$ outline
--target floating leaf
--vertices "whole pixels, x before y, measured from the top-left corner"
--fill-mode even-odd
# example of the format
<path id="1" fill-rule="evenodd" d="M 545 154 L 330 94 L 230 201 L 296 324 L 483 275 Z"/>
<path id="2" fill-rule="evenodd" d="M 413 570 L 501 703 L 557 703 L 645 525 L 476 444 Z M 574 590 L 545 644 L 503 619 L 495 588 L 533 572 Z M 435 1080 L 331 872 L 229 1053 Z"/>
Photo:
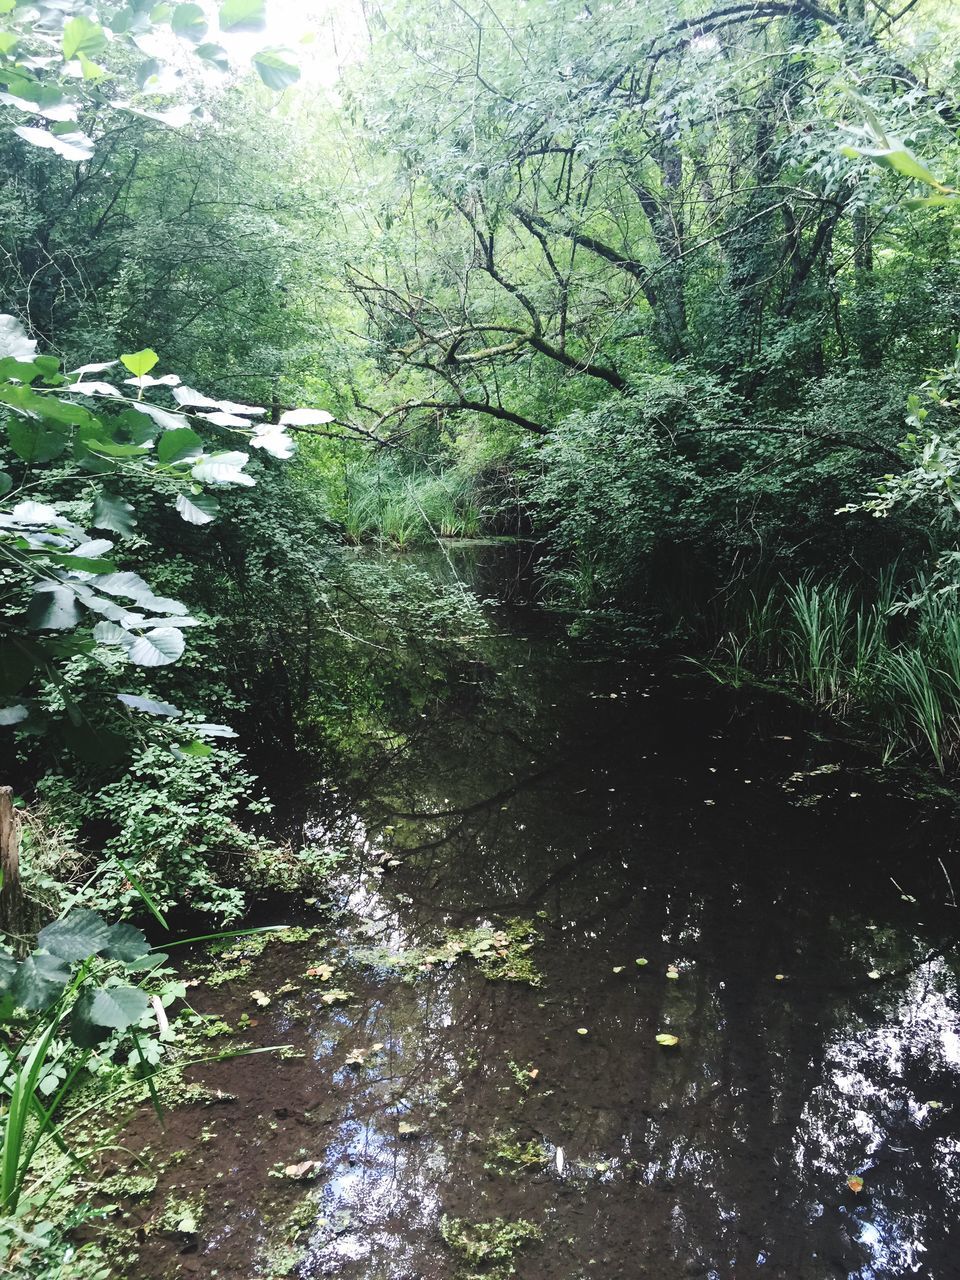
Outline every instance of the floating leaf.
<path id="1" fill-rule="evenodd" d="M 862 1190 L 864 1186 L 864 1179 L 858 1175 L 852 1175 L 847 1178 L 847 1185 L 853 1192 L 859 1194 Z"/>
<path id="2" fill-rule="evenodd" d="M 667 979 L 676 980 L 680 977 L 679 971 L 675 965 L 671 964 L 667 966 L 666 975 Z"/>
<path id="3" fill-rule="evenodd" d="M 258 1006 L 265 1007 L 271 1003 L 271 997 L 261 990 L 255 989 L 250 992 L 251 997 Z"/>
<path id="4" fill-rule="evenodd" d="M 398 1132 L 401 1137 L 413 1138 L 421 1135 L 422 1131 L 421 1126 L 405 1120 L 400 1120 L 398 1127 Z"/>
<path id="5" fill-rule="evenodd" d="M 644 958 L 637 958 L 635 962 L 637 966 L 641 967 L 645 966 L 649 963 L 648 959 Z"/>
<path id="6" fill-rule="evenodd" d="M 669 1033 L 660 1033 L 655 1037 L 656 1043 L 664 1047 L 673 1047 L 679 1044 L 679 1037 Z"/>
<path id="7" fill-rule="evenodd" d="M 585 1036 L 589 1034 L 589 1029 L 585 1027 L 577 1028 L 577 1034 L 581 1036 Z"/>
<path id="8" fill-rule="evenodd" d="M 612 971 L 615 975 L 623 972 L 625 966 L 621 965 L 613 967 Z"/>

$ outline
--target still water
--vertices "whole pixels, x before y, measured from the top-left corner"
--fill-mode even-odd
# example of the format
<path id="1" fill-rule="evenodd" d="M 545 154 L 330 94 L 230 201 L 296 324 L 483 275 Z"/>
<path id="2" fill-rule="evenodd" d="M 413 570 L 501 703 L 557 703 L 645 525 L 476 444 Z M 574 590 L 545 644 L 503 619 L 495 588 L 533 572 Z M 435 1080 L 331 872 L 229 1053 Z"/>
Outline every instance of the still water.
<path id="1" fill-rule="evenodd" d="M 308 818 L 310 835 L 357 851 L 361 869 L 342 875 L 336 919 L 309 904 L 291 911 L 289 922 L 318 926 L 327 944 L 268 945 L 250 979 L 196 992 L 195 1004 L 235 1022 L 245 1011 L 252 1043 L 293 1045 L 290 1056 L 268 1055 L 198 1068 L 193 1075 L 225 1100 L 174 1112 L 162 1137 L 140 1116 L 127 1140 L 186 1153 L 163 1175 L 161 1192 L 207 1196 L 196 1237 L 152 1236 L 132 1275 L 428 1280 L 516 1274 L 522 1280 L 710 1280 L 960 1277 L 960 1134 L 960 1007 L 954 949 L 959 921 L 950 880 L 960 881 L 942 800 L 912 798 L 870 758 L 831 739 L 791 705 L 730 692 L 676 664 L 592 657 L 527 603 L 514 552 L 493 546 L 447 551 L 435 571 L 459 576 L 491 600 L 484 666 L 467 695 L 435 714 L 338 804 Z M 507 1223 L 524 1224 L 498 1257 L 479 1256 Z M 306 1181 L 283 1176 L 284 1167 L 316 1161 Z M 251 1004 L 251 987 L 270 996 L 269 1006 Z M 452 959 L 457 937 L 476 951 Z M 530 981 L 490 979 L 498 968 Z M 151 1206 L 130 1211 L 149 1228 Z M 322 961 L 331 975 L 303 976 Z"/>

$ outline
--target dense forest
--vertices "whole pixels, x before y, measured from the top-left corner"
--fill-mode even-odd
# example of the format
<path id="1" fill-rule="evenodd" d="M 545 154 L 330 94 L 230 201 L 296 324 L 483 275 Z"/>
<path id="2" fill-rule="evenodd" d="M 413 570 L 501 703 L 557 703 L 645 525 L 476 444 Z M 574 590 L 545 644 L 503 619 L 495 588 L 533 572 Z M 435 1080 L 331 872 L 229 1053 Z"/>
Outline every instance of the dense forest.
<path id="1" fill-rule="evenodd" d="M 360 873 L 339 823 L 354 794 L 373 784 L 397 791 L 379 819 L 378 871 L 390 875 L 444 844 L 435 821 L 455 811 L 469 827 L 480 801 L 396 790 L 397 761 L 424 760 L 423 724 L 451 726 L 508 706 L 494 741 L 522 740 L 523 768 L 543 765 L 529 727 L 551 702 L 533 683 L 504 692 L 497 646 L 508 629 L 549 627 L 554 649 L 615 671 L 665 670 L 710 707 L 774 705 L 865 760 L 877 786 L 954 809 L 960 736 L 960 12 L 949 0 L 637 0 L 598 6 L 565 0 L 370 0 L 311 6 L 271 0 L 0 0 L 0 926 L 0 1248 L 3 1276 L 75 1280 L 219 1273 L 202 1252 L 199 1212 L 172 1196 L 130 1237 L 130 1180 L 98 1198 L 95 1189 L 147 1114 L 160 1126 L 197 1061 L 243 1061 L 275 1045 L 217 1042 L 218 1006 L 194 1007 L 191 991 L 215 953 L 251 965 L 280 901 L 328 911 L 317 929 L 288 912 L 290 942 L 337 936 L 337 877 Z M 454 1260 L 434 1277 L 580 1276 L 587 1259 L 520 1264 L 545 1227 L 504 1215 L 494 1194 L 479 1228 L 446 1208 L 433 1247 Z M 416 975 L 467 958 L 489 979 L 530 980 L 527 925 L 481 912 L 417 956 Z M 488 581 L 456 570 L 467 547 L 522 554 L 527 622 L 504 621 Z M 846 1246 L 840 1262 L 777 1262 L 792 1279 L 953 1274 L 892 1252 L 868 1265 Z M 370 1270 L 307 1270 L 293 1232 L 286 1252 L 219 1275 L 421 1276 L 344 1254 L 336 1264 Z M 500 1161 L 568 1178 L 559 1139 L 542 1159 L 536 1127 L 524 1145 L 500 1137 Z M 749 1274 L 687 1242 L 649 1276 Z M 311 1187 L 322 1161 L 281 1153 L 280 1184 Z M 505 813 L 521 785 L 505 765 L 483 802 Z M 918 902 L 895 861 L 884 874 L 900 911 Z M 954 899 L 949 853 L 936 844 L 937 893 Z M 889 818 L 878 800 L 875 818 L 895 837 L 928 819 Z M 355 995 L 338 975 L 322 1000 L 335 1011 Z M 510 1065 L 525 1098 L 543 1067 Z M 669 1062 L 679 1038 L 666 1023 L 654 1049 Z M 791 779 L 840 768 L 804 757 Z M 420 1122 L 400 1121 L 406 1151 L 421 1139 Z M 861 1204 L 862 1170 L 849 1168 L 846 1193 Z M 905 952 L 889 962 L 898 981 L 917 967 Z M 327 984 L 334 969 L 316 958 L 306 973 Z M 667 990 L 686 970 L 665 952 Z M 583 718 L 553 736 L 576 745 Z M 374 822 L 357 799 L 366 845 Z M 177 1246 L 148 1263 L 160 1237 Z"/>

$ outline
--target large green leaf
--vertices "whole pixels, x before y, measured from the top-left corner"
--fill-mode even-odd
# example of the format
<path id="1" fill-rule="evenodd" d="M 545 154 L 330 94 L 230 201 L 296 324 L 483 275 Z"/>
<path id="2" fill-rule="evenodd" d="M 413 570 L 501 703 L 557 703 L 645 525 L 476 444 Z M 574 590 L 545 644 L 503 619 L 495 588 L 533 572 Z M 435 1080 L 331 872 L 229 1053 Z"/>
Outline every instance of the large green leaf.
<path id="1" fill-rule="evenodd" d="M 219 504 L 214 496 L 202 493 L 194 495 L 189 495 L 182 493 L 177 496 L 176 503 L 176 509 L 186 522 L 197 525 L 202 525 L 212 522 L 219 512 Z"/>
<path id="2" fill-rule="evenodd" d="M 188 428 L 175 428 L 164 432 L 157 441 L 157 458 L 162 465 L 169 465 L 199 456 L 202 452 L 202 439 L 197 433 Z"/>
<path id="3" fill-rule="evenodd" d="M 107 39 L 101 26 L 86 17 L 78 16 L 68 21 L 63 28 L 62 49 L 64 58 L 69 61 L 82 53 L 89 57 L 98 53 L 106 47 Z"/>
<path id="4" fill-rule="evenodd" d="M 70 969 L 61 957 L 51 955 L 34 953 L 21 962 L 11 985 L 11 991 L 16 1004 L 26 1009 L 36 1011 L 46 1007 L 60 996 L 70 977 Z"/>
<path id="5" fill-rule="evenodd" d="M 149 373 L 152 368 L 158 363 L 159 357 L 152 349 L 147 348 L 135 353 L 123 354 L 120 358 L 122 363 L 134 377 L 141 377 Z"/>
<path id="6" fill-rule="evenodd" d="M 69 436 L 63 429 L 57 426 L 11 416 L 8 420 L 6 426 L 10 446 L 18 457 L 29 463 L 39 463 L 51 461 L 65 452 L 69 443 Z"/>
<path id="7" fill-rule="evenodd" d="M 125 963 L 132 963 L 138 960 L 151 950 L 143 931 L 124 922 L 111 925 L 109 929 L 109 938 L 103 952 L 106 957 L 119 960 Z"/>
<path id="8" fill-rule="evenodd" d="M 42 929 L 38 936 L 38 946 L 65 961 L 72 962 L 83 960 L 100 952 L 106 945 L 110 936 L 110 927 L 97 912 L 86 909 L 74 909 L 65 916 Z"/>
<path id="9" fill-rule="evenodd" d="M 289 61 L 282 51 L 274 49 L 264 49 L 254 55 L 252 61 L 262 81 L 271 89 L 281 91 L 289 87 L 300 79 L 300 69 Z"/>
<path id="10" fill-rule="evenodd" d="M 95 498 L 92 523 L 95 528 L 107 529 L 127 537 L 131 536 L 135 533 L 136 519 L 132 505 L 117 495 L 101 490 Z"/>
<path id="11" fill-rule="evenodd" d="M 266 24 L 266 7 L 265 0 L 222 0 L 219 11 L 219 24 L 222 31 L 229 32 L 262 31 Z"/>
<path id="12" fill-rule="evenodd" d="M 171 18 L 171 26 L 175 34 L 195 42 L 202 40 L 207 30 L 207 22 L 205 13 L 199 5 L 194 3 L 180 3 L 174 8 Z"/>
<path id="13" fill-rule="evenodd" d="M 89 1009 L 90 1020 L 96 1024 L 114 1029 L 125 1029 L 137 1023 L 150 1006 L 147 995 L 140 989 L 126 986 L 103 987 L 95 993 Z"/>

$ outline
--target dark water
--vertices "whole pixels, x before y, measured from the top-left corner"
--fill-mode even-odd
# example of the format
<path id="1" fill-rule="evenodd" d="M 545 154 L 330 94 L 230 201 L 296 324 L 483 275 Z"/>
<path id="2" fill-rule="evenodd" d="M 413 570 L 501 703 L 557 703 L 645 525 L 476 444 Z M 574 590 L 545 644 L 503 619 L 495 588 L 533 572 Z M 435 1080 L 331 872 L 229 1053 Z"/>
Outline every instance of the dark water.
<path id="1" fill-rule="evenodd" d="M 942 802 L 911 800 L 867 758 L 821 736 L 788 703 L 760 704 L 668 667 L 586 658 L 523 602 L 511 552 L 484 548 L 437 561 L 438 573 L 458 572 L 502 603 L 492 609 L 485 691 L 423 722 L 334 820 L 314 818 L 314 833 L 361 850 L 365 871 L 343 878 L 343 913 L 334 925 L 308 905 L 294 919 L 322 926 L 345 1004 L 323 1004 L 324 983 L 304 979 L 318 946 L 270 944 L 250 981 L 196 993 L 199 1008 L 255 1017 L 252 1042 L 293 1044 L 302 1057 L 261 1056 L 199 1069 L 194 1076 L 236 1100 L 172 1112 L 163 1138 L 140 1116 L 126 1140 L 189 1153 L 162 1176 L 161 1193 L 209 1192 L 198 1237 L 150 1236 L 132 1274 L 333 1277 L 343 1280 L 443 1280 L 482 1274 L 548 1280 L 778 1277 L 787 1280 L 960 1276 L 958 1128 L 960 1040 L 952 887 L 956 864 Z M 451 931 L 515 920 L 531 921 L 541 940 L 529 953 L 542 985 L 487 980 L 472 960 L 397 967 L 414 947 L 438 948 Z M 441 1239 L 442 1219 L 529 1221 L 542 1234 L 497 1270 L 468 1261 Z M 317 1180 L 303 1185 L 268 1173 L 306 1159 L 319 1161 Z M 135 1228 L 157 1211 L 149 1204 L 131 1210 Z M 251 1004 L 250 986 L 272 995 L 268 1008 Z M 657 1044 L 660 1033 L 678 1036 L 676 1048 Z"/>

